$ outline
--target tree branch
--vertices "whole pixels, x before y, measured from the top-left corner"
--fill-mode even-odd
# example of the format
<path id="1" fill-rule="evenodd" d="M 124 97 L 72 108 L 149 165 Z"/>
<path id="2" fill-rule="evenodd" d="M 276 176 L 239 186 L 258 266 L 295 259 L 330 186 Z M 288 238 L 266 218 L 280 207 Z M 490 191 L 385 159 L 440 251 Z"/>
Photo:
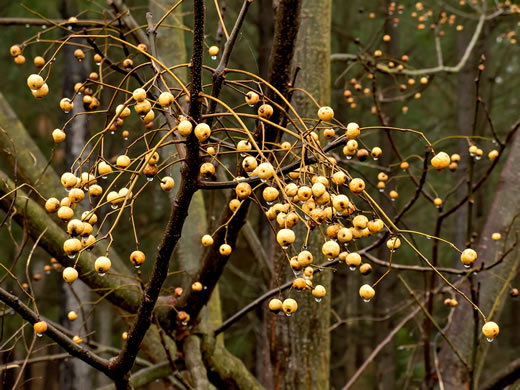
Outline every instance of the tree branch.
<path id="1" fill-rule="evenodd" d="M 109 377 L 111 377 L 111 373 L 108 367 L 108 361 L 98 356 L 94 353 L 79 345 L 74 342 L 51 324 L 52 323 L 47 322 L 47 329 L 45 333 L 48 336 L 64 349 L 71 355 L 80 359 L 94 368 L 102 372 Z M 22 303 L 18 297 L 9 293 L 0 287 L 0 300 L 17 312 L 24 319 L 30 323 L 34 324 L 42 319 L 33 311 L 23 303 Z"/>
<path id="2" fill-rule="evenodd" d="M 128 338 L 119 356 L 111 360 L 109 368 L 121 376 L 125 375 L 132 367 L 144 336 L 151 324 L 153 311 L 163 284 L 168 274 L 169 262 L 173 251 L 181 236 L 183 226 L 186 219 L 193 194 L 197 191 L 197 183 L 199 171 L 199 143 L 193 132 L 187 139 L 187 156 L 182 168 L 182 179 L 179 191 L 175 200 L 166 230 L 159 248 L 150 279 L 146 285 L 143 298 L 138 310 L 136 320 L 129 333 Z M 190 116 L 196 123 L 200 120 L 201 108 L 201 99 L 199 95 L 202 89 L 201 75 L 202 67 L 204 28 L 204 0 L 194 0 L 194 30 L 193 53 L 191 62 L 192 72 L 192 78 L 190 94 L 191 96 L 189 112 Z"/>

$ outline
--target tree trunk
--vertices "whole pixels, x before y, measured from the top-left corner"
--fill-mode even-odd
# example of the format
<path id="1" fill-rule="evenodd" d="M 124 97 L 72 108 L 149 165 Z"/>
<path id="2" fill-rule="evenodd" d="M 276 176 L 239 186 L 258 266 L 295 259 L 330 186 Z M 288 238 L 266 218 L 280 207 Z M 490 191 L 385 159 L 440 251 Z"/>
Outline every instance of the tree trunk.
<path id="1" fill-rule="evenodd" d="M 298 311 L 291 317 L 280 316 L 267 318 L 270 326 L 268 332 L 275 342 L 271 344 L 271 360 L 274 376 L 274 387 L 281 389 L 329 389 L 330 334 L 329 330 L 330 316 L 330 291 L 332 272 L 326 271 L 314 277 L 313 285 L 322 284 L 329 292 L 319 304 L 310 294 L 301 293 L 297 295 Z M 297 39 L 294 65 L 302 67 L 297 78 L 296 85 L 305 89 L 313 95 L 321 105 L 328 105 L 330 100 L 330 44 L 331 0 L 302 0 L 300 26 Z M 316 117 L 317 107 L 307 97 L 298 93 L 294 95 L 293 104 L 302 117 Z M 322 240 L 318 232 L 314 232 L 308 243 L 308 250 L 313 253 L 316 265 L 326 260 L 321 253 Z M 291 280 L 295 276 L 288 268 L 284 259 L 282 274 L 283 279 Z M 305 230 L 301 227 L 296 229 L 297 236 L 305 236 Z"/>
<path id="2" fill-rule="evenodd" d="M 489 211 L 489 216 L 483 229 L 477 250 L 479 256 L 475 267 L 479 268 L 483 261 L 487 266 L 494 261 L 498 244 L 490 239 L 493 232 L 505 232 L 511 226 L 514 216 L 519 212 L 520 174 L 517 167 L 520 163 L 520 138 L 517 133 L 511 145 L 510 153 L 504 166 L 493 203 Z M 507 295 L 510 280 L 516 273 L 520 264 L 520 260 L 515 251 L 507 256 L 502 262 L 490 271 L 477 274 L 474 278 L 474 286 L 480 286 L 479 293 L 480 298 L 479 305 L 484 314 L 489 316 L 493 308 L 493 317 L 487 319 L 499 322 L 500 313 Z M 465 359 L 470 363 L 472 353 L 474 324 L 472 307 L 463 300 L 456 309 L 447 334 Z M 442 376 L 444 380 L 445 388 L 459 389 L 468 384 L 468 375 L 464 367 L 453 353 L 447 346 L 443 344 L 439 362 Z M 479 334 L 482 323 L 480 319 L 477 328 L 479 336 L 474 388 L 478 388 L 478 377 L 487 352 L 491 345 Z M 500 241 L 498 245 L 499 251 L 512 245 L 514 238 L 510 237 L 504 242 Z M 516 221 L 511 230 L 513 233 L 518 227 Z M 468 294 L 468 286 L 466 282 L 463 291 Z M 500 343 L 500 336 L 494 343 Z"/>

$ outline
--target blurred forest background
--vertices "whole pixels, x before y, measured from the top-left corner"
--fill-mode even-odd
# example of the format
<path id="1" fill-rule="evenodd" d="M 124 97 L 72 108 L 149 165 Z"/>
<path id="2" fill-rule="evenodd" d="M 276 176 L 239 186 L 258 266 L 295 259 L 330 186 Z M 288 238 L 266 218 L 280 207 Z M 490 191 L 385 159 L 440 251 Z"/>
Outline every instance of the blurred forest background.
<path id="1" fill-rule="evenodd" d="M 487 21 L 465 65 L 457 72 L 439 72 L 429 75 L 428 85 L 420 85 L 418 75 L 405 91 L 400 86 L 408 81 L 382 71 L 377 77 L 381 108 L 388 125 L 422 131 L 432 142 L 443 138 L 438 147 L 449 154 L 459 153 L 463 158 L 455 172 L 430 172 L 424 190 L 433 197 L 444 199 L 441 211 L 422 195 L 401 221 L 399 226 L 433 235 L 438 214 L 456 204 L 464 196 L 470 164 L 475 178 L 484 175 L 489 165 L 486 153 L 497 148 L 484 109 L 474 118 L 477 95 L 481 97 L 499 137 L 503 140 L 519 117 L 520 76 L 519 14 L 509 13 Z M 325 49 L 330 41 L 330 53 L 312 55 L 322 45 L 298 43 L 294 65 L 302 65 L 295 87 L 309 89 L 322 104 L 330 104 L 341 123 L 356 122 L 363 126 L 381 126 L 381 118 L 373 114 L 372 84 L 363 66 L 344 60 L 343 54 L 372 53 L 379 48 L 389 60 L 407 55 L 409 64 L 418 69 L 436 67 L 437 57 L 431 24 L 443 12 L 456 17 L 453 23 L 443 24 L 442 49 L 445 64 L 456 65 L 473 37 L 479 16 L 472 7 L 455 1 L 423 1 L 425 9 L 434 11 L 420 30 L 415 1 L 399 1 L 389 16 L 390 1 L 303 0 L 302 21 L 330 17 L 330 36 L 320 37 Z M 372 262 L 374 271 L 367 277 L 340 264 L 325 277 L 332 279 L 321 316 L 326 317 L 324 342 L 314 346 L 330 354 L 330 366 L 326 373 L 329 389 L 341 389 L 393 330 L 397 332 L 363 370 L 352 389 L 411 389 L 437 386 L 435 366 L 452 365 L 455 357 L 421 311 L 399 328 L 400 321 L 418 307 L 397 275 L 402 275 L 421 300 L 432 284 L 432 272 L 394 269 L 379 286 L 374 300 L 367 305 L 358 298 L 358 286 L 383 274 L 387 267 Z M 24 0 L 23 7 L 19 1 L 0 0 L 0 62 L 2 66 L 0 105 L 1 127 L 16 126 L 6 111 L 8 104 L 47 159 L 53 154 L 52 165 L 59 174 L 67 170 L 78 148 L 70 142 L 55 149 L 50 133 L 68 118 L 57 106 L 62 96 L 70 96 L 75 81 L 96 69 L 90 54 L 79 66 L 60 55 L 54 64 L 49 84 L 52 96 L 36 103 L 24 85 L 27 75 L 34 72 L 32 61 L 47 46 L 30 44 L 23 52 L 28 61 L 20 67 L 14 64 L 8 48 L 41 30 L 41 26 L 8 22 L 8 18 L 36 18 L 36 12 L 50 19 L 65 19 L 76 14 L 81 19 L 97 19 L 99 15 L 91 11 L 106 6 L 102 1 L 59 0 L 49 1 Z M 227 319 L 251 301 L 277 285 L 271 273 L 279 249 L 259 208 L 250 208 L 247 223 L 226 266 L 210 305 L 218 314 L 212 320 Z M 489 178 L 473 196 L 469 230 L 466 204 L 444 220 L 440 236 L 463 249 L 469 237 L 476 248 L 484 233 L 507 230 L 519 209 L 520 196 L 515 183 L 498 187 L 501 170 L 509 168 L 517 171 L 520 163 L 520 144 L 512 140 Z M 479 348 L 489 348 L 481 367 L 480 383 L 484 383 L 513 361 L 518 365 L 520 340 L 520 301 L 509 294 L 518 284 L 518 254 L 515 249 L 509 256 L 508 271 L 491 270 L 474 281 L 482 289 L 478 301 L 488 311 L 497 297 L 492 295 L 506 286 L 500 318 L 500 336 L 492 343 Z M 241 361 L 266 388 L 273 388 L 272 341 L 269 331 L 272 315 L 263 303 L 222 333 L 226 348 Z M 185 274 L 195 271 L 201 253 L 200 236 L 213 229 L 226 200 L 224 191 L 203 191 L 194 199 L 180 245 L 176 248 L 165 290 L 186 284 Z M 364 140 L 383 149 L 383 158 L 350 165 L 354 171 L 361 173 L 389 214 L 394 216 L 415 194 L 416 185 L 403 174 L 384 132 L 373 131 Z M 250 8 L 228 65 L 267 77 L 274 30 L 273 0 L 255 0 Z M 66 326 L 82 326 L 67 324 L 66 312 L 80 309 L 58 271 L 44 271 L 52 256 L 38 247 L 31 258 L 30 273 L 40 313 Z M 110 383 L 105 376 L 82 363 L 68 371 L 64 367 L 76 359 L 57 357 L 26 365 L 23 374 L 24 389 L 92 388 Z M 121 333 L 128 329 L 126 313 L 100 298 L 97 293 L 77 283 L 73 286 L 88 317 L 89 341 L 117 349 L 122 346 Z M 144 198 L 135 203 L 136 224 L 140 227 L 140 247 L 152 260 L 164 228 L 169 201 L 157 185 L 151 187 Z M 185 63 L 191 54 L 192 2 L 188 1 L 167 20 L 170 25 L 182 28 L 162 29 L 157 37 L 159 54 L 167 64 Z M 456 343 L 464 326 L 473 332 L 471 305 L 461 300 L 455 309 L 442 303 L 454 293 L 442 288 L 428 307 L 438 323 Z M 25 321 L 2 308 L 0 388 L 11 389 L 19 369 L 6 369 L 5 363 L 24 360 L 27 348 L 22 342 L 10 349 L 5 342 Z M 26 259 L 34 243 L 16 223 L 0 230 L 0 261 L 8 267 L 15 259 Z M 324 370 L 317 362 L 306 364 L 297 357 L 300 348 L 309 354 L 306 343 L 314 331 L 312 326 L 299 335 L 298 316 L 306 316 L 305 311 L 278 320 L 295 322 L 287 330 L 295 365 L 287 368 L 302 376 L 307 369 L 311 376 Z M 396 134 L 393 138 L 417 177 L 421 175 L 424 147 L 410 134 Z M 145 15 L 149 9 L 155 17 L 172 5 L 166 0 L 126 0 L 126 4 L 140 24 L 146 24 Z M 213 1 L 207 1 L 207 45 L 224 43 Z M 134 235 L 127 221 L 115 232 L 113 249 L 126 257 Z M 439 245 L 438 266 L 463 270 L 458 254 L 446 245 Z M 424 266 L 416 254 L 404 246 L 392 258 L 398 264 Z M 475 142 L 485 152 L 482 160 L 469 164 L 468 140 L 459 136 L 483 136 Z M 232 27 L 243 1 L 226 0 L 223 15 L 227 24 Z M 393 179 L 382 194 L 375 189 L 380 166 L 389 167 Z M 88 132 L 73 136 L 80 144 L 105 125 L 102 119 L 88 119 Z M 125 144 L 119 131 L 105 145 L 107 155 L 118 155 Z M 12 178 L 16 176 L 16 168 L 3 150 L 0 169 Z M 432 240 L 419 236 L 414 243 L 428 257 L 432 255 Z M 487 239 L 488 263 L 506 247 Z M 33 357 L 62 353 L 56 344 L 34 351 Z M 131 136 L 139 131 L 139 119 L 130 119 L 125 125 Z M 19 261 L 13 273 L 25 281 L 25 261 Z M 2 282 L 7 291 L 16 290 L 15 282 L 9 277 Z M 148 260 L 141 269 L 144 280 L 148 276 L 153 262 Z M 303 94 L 294 93 L 294 103 L 305 109 Z M 387 249 L 372 252 L 379 259 L 388 260 Z M 392 189 L 400 192 L 396 201 L 390 201 L 387 193 Z M 424 347 L 441 348 L 434 356 L 424 352 Z M 345 89 L 353 92 L 354 104 L 345 98 Z M 206 54 L 204 63 L 213 67 L 216 63 Z M 281 388 L 319 388 L 300 384 Z M 362 85 L 359 92 L 351 82 L 354 77 Z M 150 389 L 168 385 L 159 382 L 148 385 Z M 464 273 L 449 275 L 453 283 Z M 390 34 L 391 42 L 383 42 L 383 34 Z M 321 16 L 314 6 L 326 11 Z M 425 343 L 426 328 L 431 338 Z M 499 196 L 501 205 L 492 206 Z"/>

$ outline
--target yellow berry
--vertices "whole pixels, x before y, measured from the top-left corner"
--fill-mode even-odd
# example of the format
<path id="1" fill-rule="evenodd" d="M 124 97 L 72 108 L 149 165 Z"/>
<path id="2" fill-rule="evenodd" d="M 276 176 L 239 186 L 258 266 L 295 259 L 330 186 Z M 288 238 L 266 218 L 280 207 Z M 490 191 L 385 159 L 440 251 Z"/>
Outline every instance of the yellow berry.
<path id="1" fill-rule="evenodd" d="M 145 261 L 146 257 L 144 253 L 143 252 L 139 250 L 135 250 L 130 254 L 129 258 L 132 264 L 137 267 L 141 266 Z"/>
<path id="2" fill-rule="evenodd" d="M 63 270 L 62 278 L 63 276 L 64 281 L 70 284 L 74 282 L 78 277 L 78 273 L 75 268 L 69 267 L 68 267 Z"/>
<path id="3" fill-rule="evenodd" d="M 316 285 L 314 289 L 312 290 L 312 294 L 315 298 L 319 299 L 323 298 L 326 294 L 326 290 L 324 286 L 320 285 Z"/>
<path id="4" fill-rule="evenodd" d="M 268 119 L 272 116 L 273 112 L 273 108 L 271 105 L 267 104 L 262 104 L 258 109 L 258 115 L 263 118 Z"/>
<path id="5" fill-rule="evenodd" d="M 59 200 L 57 198 L 51 197 L 46 201 L 45 206 L 46 211 L 50 213 L 53 213 L 59 210 L 60 204 Z"/>
<path id="6" fill-rule="evenodd" d="M 285 313 L 290 315 L 291 314 L 297 311 L 298 307 L 298 306 L 297 302 L 293 299 L 292 298 L 288 298 L 284 300 L 282 304 L 282 308 Z"/>
<path id="7" fill-rule="evenodd" d="M 213 57 L 217 56 L 219 52 L 219 47 L 217 46 L 210 46 L 208 50 L 209 55 Z"/>
<path id="8" fill-rule="evenodd" d="M 500 153 L 496 150 L 493 150 L 488 153 L 488 158 L 491 160 L 493 160 L 497 158 L 499 154 Z"/>
<path id="9" fill-rule="evenodd" d="M 111 262 L 109 258 L 105 256 L 101 256 L 96 259 L 95 264 L 95 269 L 98 273 L 102 275 L 106 273 L 111 267 Z"/>
<path id="10" fill-rule="evenodd" d="M 64 221 L 68 221 L 73 217 L 74 213 L 74 212 L 70 207 L 66 206 L 60 206 L 57 213 L 58 218 L 59 218 Z"/>
<path id="11" fill-rule="evenodd" d="M 126 155 L 120 155 L 116 160 L 116 164 L 119 168 L 123 169 L 127 168 L 130 164 L 131 162 L 130 158 Z"/>
<path id="12" fill-rule="evenodd" d="M 74 107 L 74 103 L 68 98 L 64 98 L 60 100 L 60 108 L 66 113 L 70 112 Z"/>
<path id="13" fill-rule="evenodd" d="M 27 79 L 27 83 L 28 87 L 32 90 L 37 90 L 41 88 L 45 83 L 44 79 L 39 75 L 37 74 L 31 74 Z"/>
<path id="14" fill-rule="evenodd" d="M 335 241 L 329 240 L 331 241 L 326 241 L 322 246 L 322 253 L 330 259 L 335 259 L 333 258 L 339 257 L 338 256 L 340 252 L 340 248 L 339 244 Z"/>
<path id="15" fill-rule="evenodd" d="M 478 256 L 476 251 L 470 248 L 466 248 L 462 253 L 460 257 L 461 261 L 465 266 L 469 266 L 475 262 Z"/>
<path id="16" fill-rule="evenodd" d="M 363 180 L 359 178 L 353 178 L 349 184 L 349 188 L 352 193 L 356 195 L 358 195 L 361 193 L 362 193 L 365 188 L 365 184 Z"/>
<path id="17" fill-rule="evenodd" d="M 370 274 L 372 270 L 372 266 L 366 262 L 359 267 L 359 270 L 362 275 L 366 275 Z"/>
<path id="18" fill-rule="evenodd" d="M 77 236 L 82 234 L 85 227 L 84 228 L 84 223 L 78 219 L 73 219 L 67 223 L 67 232 L 72 236 Z"/>
<path id="19" fill-rule="evenodd" d="M 252 172 L 257 168 L 258 164 L 257 159 L 251 156 L 246 156 L 248 157 L 245 157 L 242 163 L 242 165 L 243 169 L 247 172 Z"/>
<path id="20" fill-rule="evenodd" d="M 47 84 L 48 83 L 44 83 L 41 88 L 40 88 L 37 90 L 31 90 L 31 91 L 33 95 L 36 99 L 41 99 L 46 96 L 49 92 L 49 88 Z"/>
<path id="21" fill-rule="evenodd" d="M 450 298 L 446 298 L 444 301 L 444 305 L 452 307 L 456 307 L 458 305 L 458 301 L 454 299 Z"/>
<path id="22" fill-rule="evenodd" d="M 226 244 L 222 244 L 219 248 L 219 252 L 222 256 L 226 256 L 226 257 L 230 255 L 232 251 L 232 249 L 230 245 Z"/>
<path id="23" fill-rule="evenodd" d="M 449 156 L 447 153 L 443 152 L 439 152 L 431 159 L 431 163 L 434 168 L 439 171 L 440 171 L 448 167 L 451 161 Z"/>
<path id="24" fill-rule="evenodd" d="M 483 325 L 482 330 L 483 335 L 489 340 L 491 340 L 495 338 L 499 333 L 499 327 L 496 323 L 492 321 L 488 321 Z"/>
<path id="25" fill-rule="evenodd" d="M 65 241 L 63 247 L 65 253 L 70 256 L 74 255 L 82 249 L 81 242 L 76 238 L 70 238 Z"/>
<path id="26" fill-rule="evenodd" d="M 10 53 L 12 57 L 15 57 L 21 54 L 22 52 L 22 48 L 18 45 L 12 45 L 10 48 Z"/>
<path id="27" fill-rule="evenodd" d="M 334 117 L 334 112 L 332 108 L 327 106 L 322 106 L 318 111 L 318 118 L 322 121 L 329 121 L 333 119 Z"/>
<path id="28" fill-rule="evenodd" d="M 72 189 L 71 189 L 68 195 L 68 196 L 72 203 L 78 203 L 82 201 L 85 197 L 85 195 L 84 191 L 78 188 L 74 188 Z"/>
<path id="29" fill-rule="evenodd" d="M 348 253 L 345 259 L 346 264 L 352 269 L 354 268 L 354 269 L 360 266 L 362 260 L 360 255 L 356 252 L 351 252 L 353 253 Z"/>
<path id="30" fill-rule="evenodd" d="M 401 246 L 401 242 L 399 238 L 397 237 L 393 237 L 387 241 L 387 245 L 388 249 L 393 250 L 397 249 Z"/>
<path id="31" fill-rule="evenodd" d="M 73 311 L 70 311 L 67 315 L 68 319 L 71 321 L 73 321 L 77 319 L 78 317 L 77 313 Z"/>
<path id="32" fill-rule="evenodd" d="M 274 299 L 271 299 L 268 306 L 270 311 L 274 313 L 278 313 L 282 308 L 283 304 L 281 300 L 276 298 L 272 298 Z"/>
<path id="33" fill-rule="evenodd" d="M 274 176 L 275 172 L 274 168 L 273 168 L 272 164 L 268 163 L 261 163 L 257 168 L 257 173 L 260 179 L 264 180 L 268 180 Z"/>
<path id="34" fill-rule="evenodd" d="M 134 90 L 132 96 L 135 101 L 140 102 L 144 101 L 146 98 L 146 91 L 142 88 L 138 88 Z"/>
<path id="35" fill-rule="evenodd" d="M 25 56 L 21 54 L 14 58 L 14 60 L 17 65 L 21 65 L 25 64 L 26 60 Z"/>
<path id="36" fill-rule="evenodd" d="M 241 182 L 235 187 L 235 191 L 239 199 L 244 199 L 248 198 L 251 194 L 252 190 L 251 186 L 247 183 Z"/>
<path id="37" fill-rule="evenodd" d="M 251 106 L 257 104 L 259 100 L 260 99 L 258 94 L 256 92 L 250 91 L 245 96 L 245 100 L 247 104 Z"/>
<path id="38" fill-rule="evenodd" d="M 370 285 L 366 284 L 365 283 L 359 290 L 359 294 L 362 299 L 366 301 L 367 301 L 371 300 L 374 296 L 375 295 L 375 291 Z"/>
<path id="39" fill-rule="evenodd" d="M 207 234 L 201 238 L 202 245 L 206 247 L 213 245 L 214 241 L 214 240 L 211 235 Z"/>
<path id="40" fill-rule="evenodd" d="M 369 230 L 372 234 L 376 234 L 377 233 L 383 229 L 384 225 L 383 221 L 380 219 L 375 219 L 377 220 L 369 221 L 367 225 L 367 226 Z"/>
<path id="41" fill-rule="evenodd" d="M 290 229 L 281 229 L 277 234 L 277 240 L 279 244 L 283 247 L 287 247 L 293 243 L 294 243 L 295 239 L 295 232 Z"/>
<path id="42" fill-rule="evenodd" d="M 45 333 L 48 328 L 48 326 L 46 322 L 44 321 L 40 321 L 35 323 L 34 322 L 33 328 L 36 333 L 41 335 L 41 334 Z"/>
<path id="43" fill-rule="evenodd" d="M 382 154 L 382 149 L 379 147 L 374 147 L 373 149 L 372 147 L 371 154 L 374 159 L 375 159 L 379 158 Z"/>
<path id="44" fill-rule="evenodd" d="M 203 285 L 199 282 L 197 281 L 192 284 L 192 290 L 194 291 L 198 291 L 196 292 L 202 291 L 203 287 Z"/>
<path id="45" fill-rule="evenodd" d="M 352 224 L 355 228 L 361 230 L 367 227 L 368 223 L 368 219 L 366 216 L 362 215 L 358 215 L 353 219 Z"/>
<path id="46" fill-rule="evenodd" d="M 162 92 L 159 96 L 158 100 L 159 104 L 163 107 L 167 107 L 171 105 L 174 101 L 174 99 L 173 95 L 169 92 Z"/>
<path id="47" fill-rule="evenodd" d="M 191 135 L 192 129 L 193 127 L 191 122 L 187 120 L 183 120 L 178 124 L 177 129 L 179 133 L 179 134 L 185 137 L 189 136 L 190 133 Z"/>
<path id="48" fill-rule="evenodd" d="M 203 142 L 209 138 L 211 134 L 211 130 L 209 126 L 205 123 L 200 123 L 195 127 L 194 131 L 195 135 L 200 142 Z"/>
<path id="49" fill-rule="evenodd" d="M 63 186 L 67 189 L 70 189 L 76 186 L 78 182 L 78 178 L 73 174 L 69 172 L 65 172 L 61 177 L 61 182 Z"/>
<path id="50" fill-rule="evenodd" d="M 172 189 L 173 189 L 175 183 L 173 178 L 169 176 L 165 176 L 161 181 L 160 185 L 162 190 L 165 191 L 169 191 Z"/>
<path id="51" fill-rule="evenodd" d="M 122 104 L 121 104 L 117 106 L 115 112 L 121 119 L 125 119 L 131 115 L 131 110 L 127 107 L 126 107 Z"/>

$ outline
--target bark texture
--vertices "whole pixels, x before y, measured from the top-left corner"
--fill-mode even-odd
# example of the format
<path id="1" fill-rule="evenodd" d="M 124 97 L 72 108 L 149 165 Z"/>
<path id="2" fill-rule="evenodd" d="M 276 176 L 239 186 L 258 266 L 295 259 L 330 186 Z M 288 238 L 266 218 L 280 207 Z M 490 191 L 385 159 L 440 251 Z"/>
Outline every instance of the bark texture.
<path id="1" fill-rule="evenodd" d="M 328 293 L 319 303 L 308 293 L 291 293 L 298 303 L 298 311 L 291 317 L 277 316 L 268 321 L 271 326 L 271 362 L 275 379 L 274 388 L 285 389 L 329 389 L 330 337 L 329 329 L 330 317 L 330 296 L 332 272 L 322 272 L 312 280 L 314 285 L 321 284 L 327 289 Z M 295 86 L 305 88 L 322 105 L 328 105 L 330 100 L 330 32 L 331 0 L 303 0 L 301 5 L 300 24 L 296 42 L 294 65 L 301 68 Z M 292 102 L 302 117 L 316 118 L 317 107 L 308 97 L 295 92 Z M 326 260 L 321 253 L 322 239 L 317 230 L 311 236 L 307 249 L 313 253 L 316 265 Z M 281 272 L 283 278 L 289 280 L 295 276 L 288 268 L 284 259 Z M 297 236 L 305 237 L 305 229 L 301 227 L 296 229 Z"/>
<path id="2" fill-rule="evenodd" d="M 512 142 L 508 158 L 504 166 L 493 203 L 491 207 L 487 221 L 483 228 L 477 251 L 479 256 L 475 267 L 480 267 L 481 263 L 492 264 L 495 258 L 497 247 L 495 242 L 490 239 L 493 232 L 505 232 L 511 226 L 514 216 L 519 212 L 520 174 L 517 167 L 520 162 L 520 138 L 517 133 Z M 480 298 L 479 305 L 482 311 L 488 316 L 488 320 L 492 320 L 499 323 L 500 314 L 508 289 L 509 279 L 515 275 L 520 263 L 517 250 L 513 250 L 503 261 L 489 272 L 480 273 L 474 277 L 474 286 L 480 286 L 479 293 Z M 462 301 L 455 313 L 447 334 L 457 348 L 467 360 L 471 361 L 474 325 L 473 316 L 473 310 L 467 302 Z M 468 382 L 468 376 L 464 367 L 453 353 L 447 346 L 443 346 L 439 360 L 441 373 L 445 383 L 445 388 L 463 388 Z M 499 337 L 491 346 L 480 334 L 480 329 L 483 324 L 480 319 L 478 326 L 479 336 L 475 388 L 478 388 L 478 377 L 489 347 L 494 348 L 501 342 Z M 510 246 L 516 238 L 512 235 L 504 242 L 505 248 L 500 244 L 498 248 L 499 253 Z M 462 290 L 468 293 L 467 282 Z M 514 222 L 513 231 L 518 228 L 518 223 Z"/>

